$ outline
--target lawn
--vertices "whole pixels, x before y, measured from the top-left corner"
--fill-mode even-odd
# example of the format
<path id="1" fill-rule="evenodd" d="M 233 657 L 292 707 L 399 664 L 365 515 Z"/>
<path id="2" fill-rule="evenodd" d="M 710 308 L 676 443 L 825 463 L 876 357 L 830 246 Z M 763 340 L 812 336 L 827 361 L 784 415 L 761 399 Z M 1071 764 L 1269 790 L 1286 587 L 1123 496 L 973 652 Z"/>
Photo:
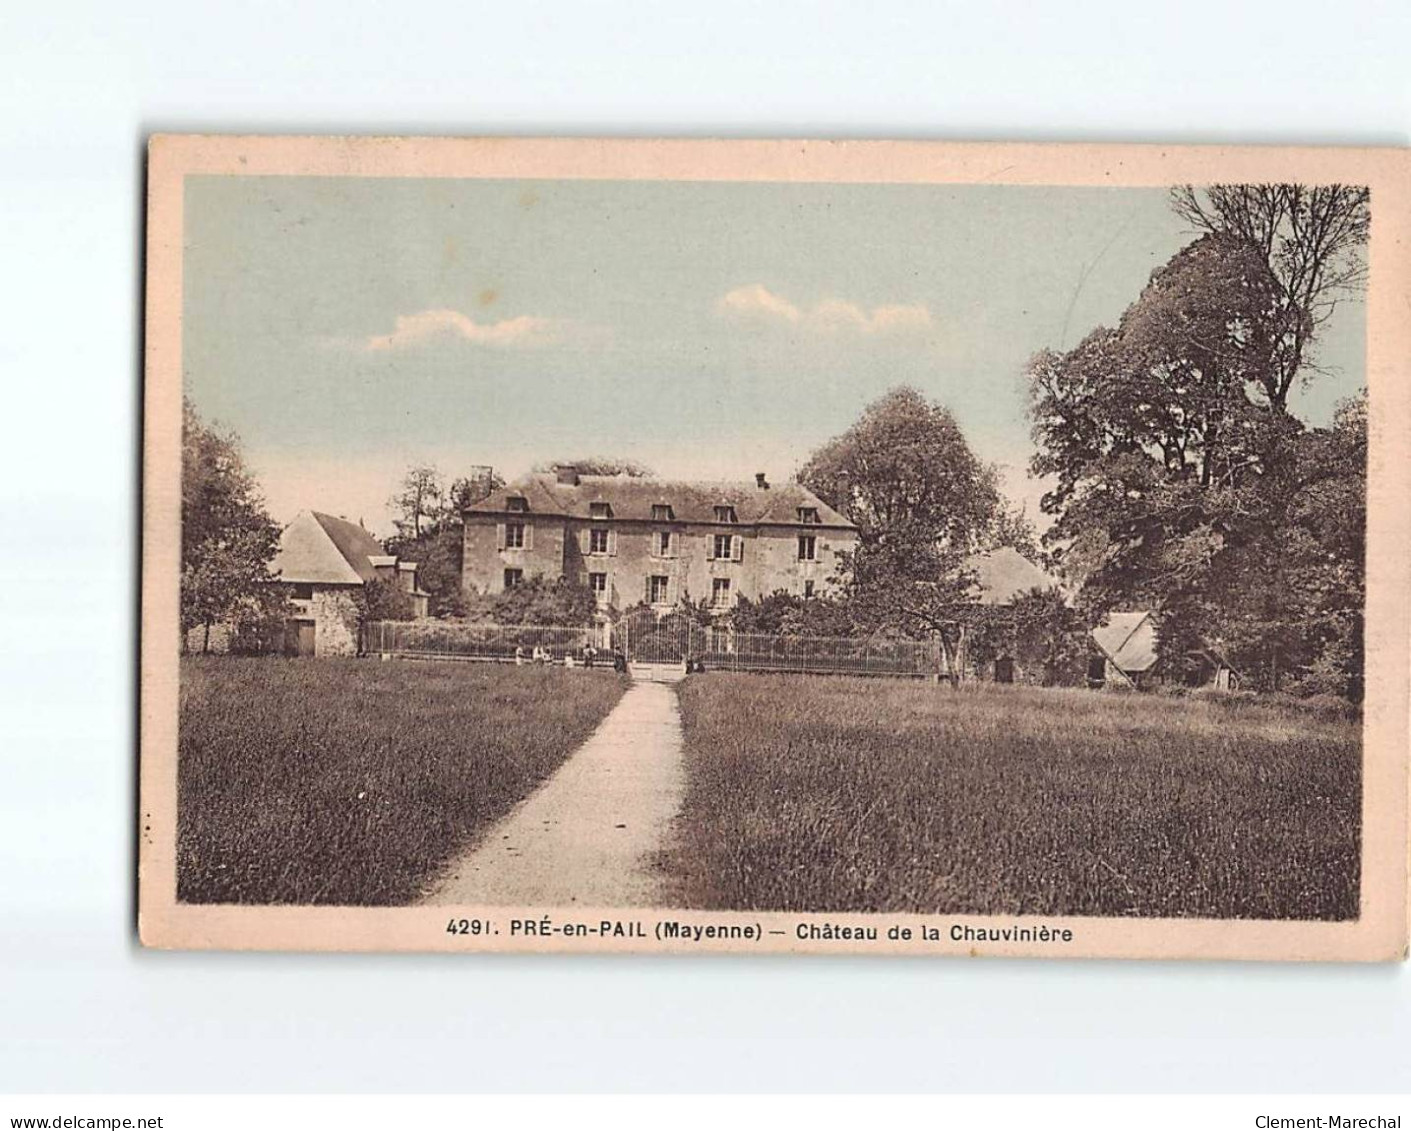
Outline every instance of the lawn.
<path id="1" fill-rule="evenodd" d="M 709 673 L 683 683 L 680 694 L 686 740 L 687 796 L 663 861 L 682 906 L 723 909 L 1348 920 L 1358 915 L 1361 749 L 1359 725 L 1263 704 L 989 686 L 963 688 L 874 680 Z"/>
<path id="2" fill-rule="evenodd" d="M 178 789 L 178 899 L 189 902 L 385 905 L 410 903 L 447 860 L 550 775 L 610 711 L 625 690 L 626 682 L 610 673 L 477 664 L 189 657 L 181 665 Z"/>

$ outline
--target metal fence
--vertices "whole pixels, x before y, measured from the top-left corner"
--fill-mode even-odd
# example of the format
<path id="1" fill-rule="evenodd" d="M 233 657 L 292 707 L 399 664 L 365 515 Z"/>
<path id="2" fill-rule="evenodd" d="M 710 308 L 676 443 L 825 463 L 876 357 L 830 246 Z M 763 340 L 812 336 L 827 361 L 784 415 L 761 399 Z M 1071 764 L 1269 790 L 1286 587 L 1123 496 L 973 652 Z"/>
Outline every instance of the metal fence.
<path id="1" fill-rule="evenodd" d="M 703 647 L 695 658 L 708 670 L 877 675 L 919 677 L 935 676 L 941 670 L 941 656 L 937 642 L 884 638 L 797 637 L 731 632 L 708 629 L 704 634 Z"/>
<path id="2" fill-rule="evenodd" d="M 620 624 L 611 641 L 634 664 L 689 664 L 694 670 L 874 675 L 917 678 L 935 676 L 943 670 L 938 642 L 890 638 L 807 637 L 746 633 L 704 627 L 683 620 L 663 620 L 646 631 L 625 631 Z M 580 661 L 588 644 L 597 649 L 599 663 L 611 664 L 600 627 L 526 626 L 425 621 L 368 623 L 363 630 L 363 652 L 397 657 L 497 661 L 504 662 L 544 660 L 561 664 L 567 656 Z"/>
<path id="3" fill-rule="evenodd" d="M 535 660 L 535 649 L 540 649 L 539 658 L 561 663 L 567 655 L 580 658 L 587 643 L 598 644 L 596 631 L 588 627 L 528 626 L 421 621 L 411 622 L 382 621 L 365 624 L 363 632 L 363 652 L 403 657 L 477 660 L 509 662 Z"/>

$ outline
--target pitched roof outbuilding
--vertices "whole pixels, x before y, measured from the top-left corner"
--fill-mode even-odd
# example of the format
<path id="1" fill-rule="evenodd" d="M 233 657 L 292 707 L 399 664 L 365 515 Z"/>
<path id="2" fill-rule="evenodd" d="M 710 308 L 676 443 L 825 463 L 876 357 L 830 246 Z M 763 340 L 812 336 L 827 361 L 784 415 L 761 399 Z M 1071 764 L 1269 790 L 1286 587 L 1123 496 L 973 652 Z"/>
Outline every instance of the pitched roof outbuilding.
<path id="1" fill-rule="evenodd" d="M 1109 612 L 1106 622 L 1092 630 L 1092 638 L 1115 666 L 1127 673 L 1147 672 L 1156 663 L 1158 638 L 1154 619 L 1151 611 Z"/>
<path id="2" fill-rule="evenodd" d="M 1012 547 L 1002 547 L 989 552 L 973 555 L 965 561 L 965 567 L 976 574 L 980 604 L 996 606 L 1009 604 L 1021 594 L 1036 589 L 1064 588 L 1057 579 L 1027 559 Z"/>
<path id="3" fill-rule="evenodd" d="M 356 585 L 372 580 L 376 575 L 372 559 L 385 557 L 385 549 L 362 526 L 319 512 L 305 511 L 296 516 L 281 534 L 279 549 L 269 567 L 283 581 L 293 583 L 337 584 Z"/>

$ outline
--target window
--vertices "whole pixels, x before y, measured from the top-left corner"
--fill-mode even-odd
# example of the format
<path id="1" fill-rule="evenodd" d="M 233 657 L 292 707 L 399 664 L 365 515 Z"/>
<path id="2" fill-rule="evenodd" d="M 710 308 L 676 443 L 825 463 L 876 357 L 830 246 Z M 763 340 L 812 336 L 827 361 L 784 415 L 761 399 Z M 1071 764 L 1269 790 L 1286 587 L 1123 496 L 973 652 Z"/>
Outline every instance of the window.
<path id="1" fill-rule="evenodd" d="M 301 600 L 308 600 L 312 598 L 313 594 L 313 587 L 311 583 L 296 583 L 291 585 L 291 591 L 290 595 L 292 599 Z"/>
<path id="2" fill-rule="evenodd" d="M 674 518 L 673 508 L 667 504 L 653 504 L 651 511 L 651 516 L 654 521 L 672 521 Z"/>
<path id="3" fill-rule="evenodd" d="M 606 554 L 609 550 L 609 531 L 605 528 L 594 527 L 590 531 L 590 553 L 597 554 Z"/>
<path id="4" fill-rule="evenodd" d="M 669 581 L 668 577 L 661 575 L 653 575 L 648 578 L 648 598 L 650 603 L 656 604 L 669 602 L 668 591 Z"/>
<path id="5" fill-rule="evenodd" d="M 507 523 L 506 527 L 505 544 L 506 548 L 515 549 L 523 548 L 525 540 L 525 525 L 521 523 Z"/>
<path id="6" fill-rule="evenodd" d="M 721 504 L 714 507 L 716 521 L 721 522 L 729 522 L 733 523 L 737 521 L 735 509 L 732 505 L 725 505 Z"/>
<path id="7" fill-rule="evenodd" d="M 668 556 L 671 551 L 671 532 L 667 531 L 662 531 L 658 533 L 658 552 L 660 556 Z"/>
<path id="8" fill-rule="evenodd" d="M 713 545 L 713 557 L 717 559 L 731 559 L 732 553 L 734 536 L 730 534 L 715 534 Z"/>
<path id="9" fill-rule="evenodd" d="M 716 607 L 724 607 L 730 605 L 731 587 L 731 582 L 729 578 L 713 578 L 712 583 L 712 593 L 711 604 Z"/>
<path id="10" fill-rule="evenodd" d="M 593 593 L 599 597 L 605 597 L 607 590 L 607 574 L 603 572 L 593 572 L 588 574 L 589 586 Z"/>
<path id="11" fill-rule="evenodd" d="M 527 499 L 522 496 L 509 496 L 507 499 L 507 507 L 508 511 L 518 513 L 523 513 L 528 511 Z"/>
<path id="12" fill-rule="evenodd" d="M 592 518 L 599 519 L 605 519 L 611 517 L 612 512 L 610 504 L 606 502 L 594 502 L 590 504 L 590 513 Z"/>
<path id="13" fill-rule="evenodd" d="M 799 521 L 804 524 L 820 524 L 819 510 L 815 507 L 798 507 Z"/>
<path id="14" fill-rule="evenodd" d="M 523 581 L 523 570 L 516 568 L 508 568 L 504 570 L 504 588 L 508 590 L 520 585 Z"/>
<path id="15" fill-rule="evenodd" d="M 814 597 L 815 592 L 815 581 L 810 579 L 804 582 L 804 596 L 806 599 Z"/>
<path id="16" fill-rule="evenodd" d="M 798 540 L 798 560 L 803 561 L 814 561 L 816 557 L 816 535 L 799 535 Z"/>

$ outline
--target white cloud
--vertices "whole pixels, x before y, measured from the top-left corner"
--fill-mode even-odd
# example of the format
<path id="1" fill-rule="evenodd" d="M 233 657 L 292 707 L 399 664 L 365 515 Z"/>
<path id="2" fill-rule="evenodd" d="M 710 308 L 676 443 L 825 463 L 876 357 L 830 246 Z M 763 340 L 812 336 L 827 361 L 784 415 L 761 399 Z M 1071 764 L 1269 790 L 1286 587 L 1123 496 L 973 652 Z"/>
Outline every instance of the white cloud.
<path id="1" fill-rule="evenodd" d="M 798 307 L 769 291 L 761 284 L 754 284 L 733 289 L 720 298 L 716 309 L 723 314 L 749 315 L 761 315 L 795 323 L 801 321 L 802 313 Z"/>
<path id="2" fill-rule="evenodd" d="M 853 302 L 838 298 L 826 298 L 806 310 L 757 283 L 732 289 L 717 301 L 716 310 L 721 316 L 747 318 L 786 323 L 820 333 L 854 333 L 868 335 L 914 332 L 929 329 L 933 324 L 929 308 L 923 303 L 880 305 L 869 310 Z"/>
<path id="3" fill-rule="evenodd" d="M 515 348 L 545 344 L 559 339 L 563 324 L 553 319 L 524 315 L 493 322 L 478 322 L 466 314 L 450 309 L 433 309 L 396 317 L 394 327 L 390 333 L 368 337 L 359 344 L 364 352 L 385 352 L 422 344 L 432 340 L 448 338 L 496 348 Z"/>

